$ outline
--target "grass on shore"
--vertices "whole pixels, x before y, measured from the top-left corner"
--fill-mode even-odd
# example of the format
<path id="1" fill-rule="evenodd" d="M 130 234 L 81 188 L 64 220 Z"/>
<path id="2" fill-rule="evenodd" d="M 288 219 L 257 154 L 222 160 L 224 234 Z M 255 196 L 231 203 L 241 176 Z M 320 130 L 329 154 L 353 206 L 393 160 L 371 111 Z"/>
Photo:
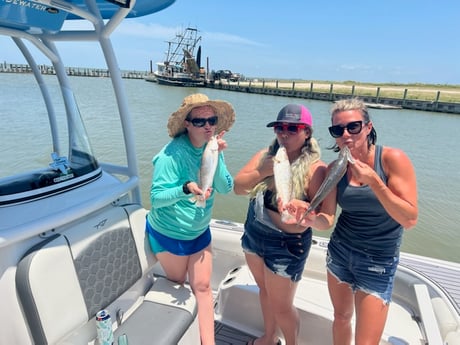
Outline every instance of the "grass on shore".
<path id="1" fill-rule="evenodd" d="M 445 102 L 460 103 L 460 85 L 436 84 L 427 84 L 417 83 L 407 84 L 385 83 L 378 84 L 376 83 L 364 83 L 352 81 L 339 82 L 327 81 L 284 80 L 278 80 L 278 87 L 285 89 L 292 89 L 293 83 L 296 90 L 303 91 L 324 92 L 330 92 L 332 84 L 333 93 L 353 94 L 356 96 L 377 96 L 385 98 L 392 98 L 403 99 L 405 94 L 406 99 L 413 100 L 434 101 Z M 268 81 L 259 81 L 259 83 L 265 83 L 265 87 L 276 87 L 276 81 Z"/>

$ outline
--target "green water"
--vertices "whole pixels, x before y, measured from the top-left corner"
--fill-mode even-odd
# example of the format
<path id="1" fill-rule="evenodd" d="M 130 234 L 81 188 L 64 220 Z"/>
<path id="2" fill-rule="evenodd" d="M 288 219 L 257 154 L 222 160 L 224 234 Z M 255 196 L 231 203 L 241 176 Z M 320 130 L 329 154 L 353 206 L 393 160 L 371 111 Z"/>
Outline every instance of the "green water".
<path id="1" fill-rule="evenodd" d="M 458 151 L 454 141 L 460 129 L 460 115 L 404 110 L 390 110 L 370 109 L 371 116 L 378 134 L 378 143 L 403 149 L 411 159 L 416 169 L 419 200 L 419 219 L 416 228 L 406 232 L 403 241 L 403 251 L 460 262 L 460 255 L 458 251 L 460 214 L 460 161 Z M 269 144 L 274 137 L 273 131 L 264 125 L 276 117 L 278 110 L 287 103 L 304 103 L 313 113 L 314 136 L 319 140 L 325 162 L 329 162 L 337 155 L 326 149 L 333 142 L 327 131 L 331 103 L 327 102 L 282 97 L 258 95 L 218 90 L 162 86 L 142 80 L 125 80 L 136 138 L 136 144 L 141 182 L 143 203 L 146 208 L 150 207 L 149 194 L 152 168 L 151 159 L 170 139 L 167 134 L 166 126 L 169 115 L 176 110 L 186 95 L 196 92 L 203 92 L 213 99 L 221 99 L 231 102 L 236 110 L 237 120 L 230 132 L 225 135 L 228 145 L 225 156 L 229 169 L 234 175 L 256 151 Z M 35 148 L 40 155 L 51 150 L 47 147 L 37 147 L 38 134 L 33 133 L 40 125 L 46 126 L 46 120 L 42 118 L 44 105 L 33 101 L 34 91 L 29 86 L 33 81 L 32 75 L 7 74 L 1 73 L 0 78 L 0 114 L 5 121 L 0 129 L 2 164 L 2 170 L 9 171 L 28 163 L 22 160 L 23 152 L 21 145 Z M 124 147 L 120 141 L 121 133 L 119 125 L 112 117 L 116 110 L 116 104 L 107 101 L 112 94 L 110 80 L 105 78 L 72 77 L 71 82 L 75 89 L 76 97 L 90 137 L 94 152 L 100 161 L 124 162 Z M 239 222 L 244 221 L 248 201 L 246 197 L 230 194 L 217 197 L 214 213 L 215 218 Z M 8 117 L 11 107 L 22 116 Z M 19 131 L 24 139 L 19 143 L 11 138 L 16 138 Z M 330 236 L 330 231 L 314 233 L 321 236 Z"/>

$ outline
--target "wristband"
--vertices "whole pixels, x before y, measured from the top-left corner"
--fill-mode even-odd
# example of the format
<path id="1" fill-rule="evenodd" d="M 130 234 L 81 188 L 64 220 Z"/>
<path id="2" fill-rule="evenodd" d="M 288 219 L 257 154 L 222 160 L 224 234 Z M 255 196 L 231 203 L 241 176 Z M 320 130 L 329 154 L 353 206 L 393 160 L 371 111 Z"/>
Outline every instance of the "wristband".
<path id="1" fill-rule="evenodd" d="M 185 194 L 189 194 L 192 192 L 189 189 L 187 185 L 189 185 L 187 184 L 191 182 L 192 181 L 187 181 L 182 185 L 182 189 Z"/>

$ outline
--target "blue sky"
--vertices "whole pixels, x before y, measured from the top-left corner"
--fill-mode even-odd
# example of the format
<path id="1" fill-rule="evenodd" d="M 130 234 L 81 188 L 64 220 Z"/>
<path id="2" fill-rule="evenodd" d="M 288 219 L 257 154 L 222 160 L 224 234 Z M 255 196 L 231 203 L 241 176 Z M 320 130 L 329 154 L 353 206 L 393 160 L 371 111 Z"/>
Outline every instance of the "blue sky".
<path id="1" fill-rule="evenodd" d="M 190 26 L 198 29 L 202 39 L 202 66 L 209 59 L 210 70 L 229 69 L 249 77 L 335 81 L 382 82 L 409 83 L 460 84 L 460 0 L 390 0 L 380 1 L 358 0 L 354 1 L 334 0 L 327 1 L 289 0 L 282 1 L 238 0 L 227 1 L 211 0 L 177 0 L 172 6 L 158 13 L 140 18 L 126 20 L 112 36 L 121 69 L 150 70 L 150 64 L 163 60 L 167 44 L 181 29 Z M 92 50 L 85 54 L 64 43 L 59 43 L 65 50 L 64 57 L 66 66 L 104 67 L 102 57 Z M 0 61 L 23 62 L 22 57 L 2 38 L 0 42 Z"/>

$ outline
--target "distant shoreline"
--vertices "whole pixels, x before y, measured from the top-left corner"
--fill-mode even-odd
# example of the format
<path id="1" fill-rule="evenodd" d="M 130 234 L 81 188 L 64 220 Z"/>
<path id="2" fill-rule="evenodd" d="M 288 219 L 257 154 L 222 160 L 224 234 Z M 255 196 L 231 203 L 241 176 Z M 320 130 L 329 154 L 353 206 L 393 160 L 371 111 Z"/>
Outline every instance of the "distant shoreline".
<path id="1" fill-rule="evenodd" d="M 264 81 L 267 83 L 274 83 L 277 81 L 282 84 L 290 84 L 294 83 L 300 87 L 308 87 L 312 83 L 319 87 L 327 88 L 332 84 L 338 87 L 350 87 L 353 85 L 360 87 L 367 87 L 371 88 L 382 87 L 386 89 L 399 89 L 410 88 L 411 90 L 424 92 L 435 91 L 439 90 L 445 92 L 460 93 L 460 84 L 437 84 L 415 83 L 397 83 L 389 82 L 381 83 L 350 81 L 339 81 L 317 80 L 292 79 L 252 77 L 248 77 L 241 81 L 242 82 L 260 83 Z M 32 71 L 27 64 L 17 64 L 4 62 L 0 64 L 0 72 L 11 73 L 27 73 Z M 76 73 L 93 73 L 108 74 L 107 69 L 90 67 L 67 67 L 67 69 Z M 141 79 L 150 73 L 149 71 L 128 70 L 121 70 L 122 73 L 136 75 Z M 53 67 L 43 65 L 43 67 L 47 69 Z"/>
<path id="2" fill-rule="evenodd" d="M 342 82 L 295 80 L 279 79 L 281 80 L 250 78 L 243 78 L 242 80 L 231 82 L 225 79 L 215 81 L 207 83 L 206 87 L 218 89 L 224 89 L 234 91 L 258 93 L 273 95 L 314 99 L 331 101 L 337 99 L 353 96 L 363 98 L 369 105 L 383 109 L 390 108 L 406 108 L 460 114 L 460 85 L 446 85 L 413 83 L 409 84 L 386 83 L 380 84 L 348 81 Z M 76 67 L 66 67 L 69 76 L 97 77 L 109 77 L 107 69 Z M 0 73 L 32 73 L 30 66 L 23 64 L 10 64 L 5 62 L 0 64 Z M 129 79 L 146 79 L 150 73 L 146 71 L 125 71 L 121 70 L 122 78 Z M 53 66 L 38 65 L 43 74 L 55 74 Z"/>
<path id="3" fill-rule="evenodd" d="M 409 89 L 404 86 L 398 88 L 394 86 L 390 88 L 378 86 L 354 85 L 315 83 L 284 82 L 274 81 L 260 81 L 256 80 L 232 82 L 220 80 L 208 83 L 205 87 L 222 90 L 276 96 L 291 97 L 332 102 L 351 97 L 360 97 L 369 107 L 383 109 L 406 109 L 439 112 L 444 113 L 460 114 L 460 90 L 447 92 L 433 89 L 419 89 L 415 90 Z"/>
<path id="4" fill-rule="evenodd" d="M 439 101 L 456 102 L 460 103 L 460 86 L 453 86 L 430 84 L 400 84 L 392 83 L 380 84 L 356 82 L 340 82 L 318 81 L 288 80 L 262 80 L 252 79 L 249 81 L 231 82 L 225 81 L 222 83 L 231 84 L 239 84 L 241 86 L 246 86 L 263 87 L 291 89 L 316 92 L 329 92 L 332 88 L 335 93 L 343 93 L 367 96 L 375 95 L 378 91 L 382 97 L 387 97 L 402 98 L 406 89 L 411 99 L 435 101 L 438 91 L 444 97 Z"/>

